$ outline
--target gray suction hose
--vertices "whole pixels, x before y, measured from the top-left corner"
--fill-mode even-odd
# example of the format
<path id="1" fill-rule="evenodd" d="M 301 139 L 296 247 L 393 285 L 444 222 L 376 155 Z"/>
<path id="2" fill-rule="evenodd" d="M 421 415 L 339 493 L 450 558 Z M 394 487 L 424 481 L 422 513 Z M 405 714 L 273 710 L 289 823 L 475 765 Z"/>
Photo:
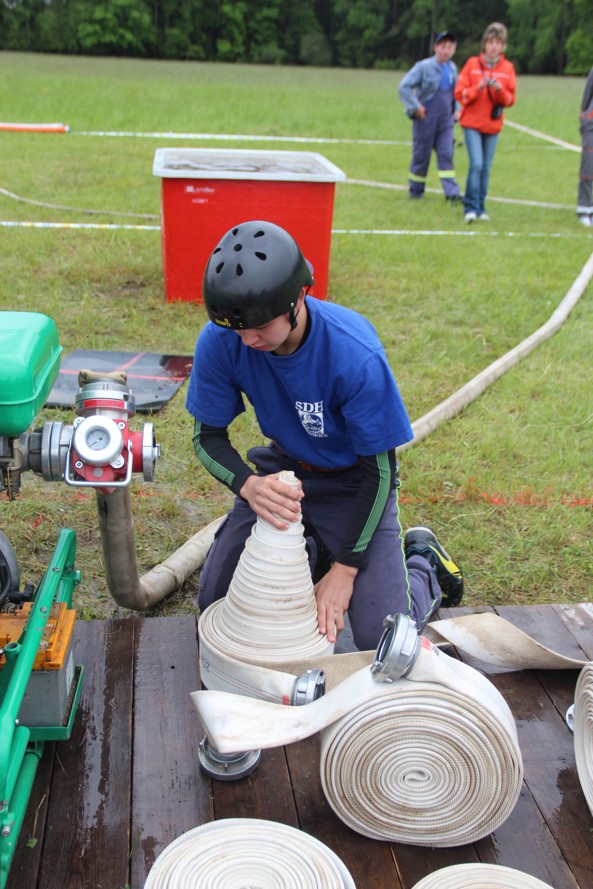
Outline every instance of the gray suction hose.
<path id="1" fill-rule="evenodd" d="M 134 528 L 129 487 L 121 487 L 107 494 L 98 489 L 96 493 L 99 522 L 107 584 L 111 595 L 119 606 L 138 611 L 148 610 L 180 587 L 184 581 L 202 566 L 215 534 L 224 517 L 216 519 L 198 532 L 163 562 L 141 577 L 138 573 Z"/>

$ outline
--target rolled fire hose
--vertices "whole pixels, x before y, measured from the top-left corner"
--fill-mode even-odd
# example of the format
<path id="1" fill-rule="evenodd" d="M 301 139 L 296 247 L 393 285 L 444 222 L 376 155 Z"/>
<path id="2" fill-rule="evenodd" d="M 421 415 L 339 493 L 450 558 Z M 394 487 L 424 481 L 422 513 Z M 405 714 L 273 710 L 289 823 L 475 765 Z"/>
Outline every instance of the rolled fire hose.
<path id="1" fill-rule="evenodd" d="M 522 784 L 522 764 L 514 720 L 506 703 L 494 686 L 473 668 L 452 659 L 423 639 L 407 678 L 377 683 L 368 668 L 356 672 L 318 700 L 300 707 L 289 707 L 221 692 L 198 691 L 191 694 L 207 736 L 219 752 L 229 753 L 249 747 L 273 747 L 291 743 L 321 731 L 321 779 L 326 798 L 338 816 L 356 832 L 376 839 L 420 845 L 453 846 L 476 841 L 496 829 L 513 810 Z"/>
<path id="2" fill-rule="evenodd" d="M 166 847 L 156 860 L 147 878 L 144 889 L 245 889 L 256 886 L 260 889 L 356 889 L 353 879 L 341 860 L 325 845 L 313 837 L 297 829 L 276 822 L 254 819 L 221 819 L 201 826 L 186 832 Z"/>
<path id="3" fill-rule="evenodd" d="M 574 714 L 574 739 L 576 764 L 580 782 L 589 808 L 593 816 L 593 663 L 589 663 L 584 667 L 579 676 L 575 691 Z"/>
<path id="4" fill-rule="evenodd" d="M 326 675 L 326 689 L 332 688 L 352 673 L 372 663 L 375 655 L 373 651 L 358 652 L 318 658 L 308 658 L 276 663 L 273 671 L 256 665 L 247 665 L 217 649 L 215 641 L 209 638 L 207 620 L 200 633 L 200 663 L 203 683 L 208 689 L 233 692 L 279 703 L 286 702 L 298 676 L 302 671 L 318 668 Z M 568 657 L 547 648 L 500 616 L 493 613 L 480 613 L 436 621 L 427 625 L 423 631 L 426 638 L 439 648 L 452 646 L 488 664 L 513 669 L 581 669 L 589 662 Z"/>
<path id="5" fill-rule="evenodd" d="M 335 656 L 316 661 L 329 671 L 333 663 L 341 666 L 338 678 L 326 696 L 300 708 L 289 708 L 218 692 L 196 692 L 192 696 L 207 734 L 216 748 L 227 753 L 247 747 L 272 747 L 297 741 L 322 730 L 321 782 L 331 807 L 353 829 L 373 837 L 422 844 L 422 836 L 432 845 L 458 845 L 494 829 L 485 812 L 477 814 L 483 825 L 467 824 L 467 814 L 452 811 L 453 778 L 437 774 L 440 768 L 455 768 L 458 755 L 477 796 L 493 791 L 483 786 L 484 775 L 490 771 L 499 787 L 509 788 L 511 806 L 501 813 L 501 824 L 515 804 L 521 764 L 519 749 L 504 749 L 510 737 L 516 743 L 515 722 L 495 687 L 481 674 L 461 662 L 449 658 L 424 638 L 420 655 L 405 679 L 383 687 L 373 680 L 368 667 L 359 670 L 361 659 L 370 665 L 374 652 Z M 587 801 L 593 815 L 593 704 L 593 664 L 562 655 L 546 648 L 497 615 L 487 613 L 431 623 L 431 635 L 442 644 L 454 644 L 486 662 L 514 668 L 582 669 L 575 695 L 575 748 L 578 771 Z M 485 719 L 506 724 L 499 764 L 479 760 L 483 756 L 475 726 L 467 727 L 467 718 L 480 720 L 487 700 Z M 247 682 L 258 692 L 262 674 L 281 697 L 282 688 L 288 693 L 297 676 L 234 662 L 229 658 L 225 664 L 224 687 L 233 687 L 228 678 L 235 672 L 249 674 Z M 465 818 L 461 836 L 455 831 L 434 837 L 435 827 L 422 821 L 426 799 L 431 803 L 434 783 L 437 814 L 449 824 Z M 409 817 L 416 801 L 420 820 L 402 818 L 392 833 L 394 814 L 403 810 Z M 357 757 L 363 762 L 362 791 L 356 785 Z M 430 738 L 428 761 L 422 763 L 417 754 L 427 744 Z M 450 782 L 446 792 L 439 802 L 439 781 Z M 297 672 L 307 662 L 282 665 Z M 356 812 L 365 810 L 365 822 L 361 829 Z M 478 727 L 478 733 L 490 732 L 485 722 Z M 493 751 L 488 741 L 486 752 L 489 757 Z M 386 832 L 380 820 L 389 820 Z M 380 733 L 387 723 L 385 740 Z M 373 822 L 378 811 L 379 826 Z"/>
<path id="6" fill-rule="evenodd" d="M 514 869 L 494 864 L 471 863 L 451 866 L 434 872 L 415 884 L 411 889 L 554 889 L 550 885 L 530 875 Z"/>
<path id="7" fill-rule="evenodd" d="M 199 628 L 202 671 L 202 682 L 209 688 L 227 689 L 289 704 L 295 676 L 286 676 L 281 691 L 273 692 L 278 679 L 257 667 L 275 666 L 310 658 L 318 659 L 332 654 L 334 646 L 318 630 L 316 601 L 306 549 L 303 526 L 300 520 L 289 524 L 287 530 L 279 530 L 258 516 L 234 573 L 226 596 L 206 609 L 200 619 Z M 293 472 L 285 471 L 278 478 L 289 486 L 296 487 L 298 483 Z M 245 671 L 243 664 L 253 665 L 253 672 Z M 262 694 L 256 693 L 261 682 Z"/>
<path id="8" fill-rule="evenodd" d="M 258 518 L 235 572 L 226 598 L 206 609 L 199 624 L 202 683 L 208 689 L 191 695 L 207 735 L 200 763 L 213 777 L 239 777 L 244 766 L 253 770 L 255 759 L 241 761 L 233 773 L 224 757 L 247 756 L 253 748 L 282 746 L 321 731 L 321 780 L 327 799 L 338 816 L 355 831 L 376 839 L 439 846 L 461 845 L 484 837 L 504 821 L 516 803 L 522 780 L 522 764 L 513 716 L 498 690 L 480 672 L 443 654 L 424 637 L 420 648 L 414 623 L 401 615 L 391 623 L 391 641 L 399 640 L 402 661 L 393 675 L 381 676 L 386 658 L 372 652 L 308 658 L 310 640 L 317 635 L 314 595 L 306 560 L 300 522 L 286 532 L 267 526 Z M 517 666 L 581 667 L 586 663 L 554 654 L 496 615 L 484 614 L 431 624 L 431 636 L 440 644 L 455 645 L 491 662 Z M 297 699 L 298 673 L 304 669 L 332 672 L 328 695 Z"/>

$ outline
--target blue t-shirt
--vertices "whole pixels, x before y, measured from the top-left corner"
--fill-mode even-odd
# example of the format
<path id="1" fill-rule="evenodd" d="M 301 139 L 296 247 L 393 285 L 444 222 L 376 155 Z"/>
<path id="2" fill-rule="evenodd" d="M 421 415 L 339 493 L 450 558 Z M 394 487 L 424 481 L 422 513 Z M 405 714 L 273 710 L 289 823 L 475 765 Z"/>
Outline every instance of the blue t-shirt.
<path id="1" fill-rule="evenodd" d="M 326 468 L 338 468 L 352 465 L 359 456 L 370 456 L 401 445 L 413 438 L 410 422 L 383 348 L 372 325 L 358 313 L 335 304 L 307 297 L 311 327 L 307 339 L 294 354 L 278 356 L 248 348 L 234 332 L 208 323 L 198 338 L 186 403 L 187 410 L 203 424 L 226 428 L 244 409 L 243 392 L 253 405 L 262 433 L 293 458 Z"/>
<path id="2" fill-rule="evenodd" d="M 452 84 L 452 80 L 450 68 L 448 63 L 437 63 L 441 71 L 441 80 L 439 86 L 439 90 L 447 90 L 451 89 Z"/>

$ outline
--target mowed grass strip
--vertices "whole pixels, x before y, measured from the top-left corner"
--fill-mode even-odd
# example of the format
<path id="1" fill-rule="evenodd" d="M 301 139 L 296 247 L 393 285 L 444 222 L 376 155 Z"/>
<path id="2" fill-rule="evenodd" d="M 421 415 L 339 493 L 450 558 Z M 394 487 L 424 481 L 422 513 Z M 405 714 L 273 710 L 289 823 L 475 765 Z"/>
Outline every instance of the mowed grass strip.
<path id="1" fill-rule="evenodd" d="M 364 313 L 378 328 L 413 421 L 417 419 L 548 320 L 592 252 L 592 235 L 575 223 L 579 154 L 506 127 L 499 141 L 489 189 L 493 197 L 561 204 L 561 209 L 489 201 L 491 222 L 468 233 L 461 210 L 445 204 L 441 194 L 429 192 L 423 202 L 411 205 L 405 192 L 412 129 L 396 96 L 400 73 L 96 59 L 2 53 L 3 120 L 69 123 L 69 135 L 0 133 L 2 163 L 1 188 L 40 204 L 22 203 L 0 193 L 0 221 L 158 225 L 160 182 L 151 173 L 155 148 L 170 146 L 318 151 L 345 171 L 347 178 L 404 187 L 387 189 L 348 183 L 337 185 L 330 276 L 330 297 Z M 403 523 L 429 523 L 467 572 L 467 604 L 588 601 L 593 577 L 590 462 L 593 409 L 589 382 L 593 320 L 589 288 L 560 332 L 502 378 L 462 414 L 401 455 Z M 159 231 L 1 228 L 0 309 L 47 312 L 56 322 L 65 352 L 78 348 L 190 354 L 206 316 L 198 305 L 165 302 Z M 192 421 L 183 408 L 185 389 L 151 419 L 163 451 L 154 483 L 133 482 L 133 502 L 140 571 L 149 569 L 230 505 L 232 497 L 198 465 L 191 447 Z M 26 475 L 18 501 L 0 503 L 1 526 L 16 548 L 24 577 L 40 580 L 60 526 L 76 529 L 83 580 L 76 601 L 84 617 L 107 617 L 119 612 L 106 589 L 93 495 Z M 577 122 L 582 78 L 519 78 L 518 101 L 507 118 L 578 145 Z M 89 136 L 92 131 L 250 134 L 268 138 L 262 142 Z M 241 453 L 262 437 L 249 410 L 231 431 Z M 154 613 L 192 610 L 197 577 Z M 286 143 L 272 141 L 271 136 L 360 140 L 352 143 Z M 461 187 L 468 167 L 464 147 L 455 152 Z M 38 419 L 72 421 L 72 413 L 47 409 Z M 440 189 L 433 159 L 428 185 Z M 367 144 L 362 140 L 392 140 L 396 145 Z M 409 234 L 351 234 L 352 230 Z"/>

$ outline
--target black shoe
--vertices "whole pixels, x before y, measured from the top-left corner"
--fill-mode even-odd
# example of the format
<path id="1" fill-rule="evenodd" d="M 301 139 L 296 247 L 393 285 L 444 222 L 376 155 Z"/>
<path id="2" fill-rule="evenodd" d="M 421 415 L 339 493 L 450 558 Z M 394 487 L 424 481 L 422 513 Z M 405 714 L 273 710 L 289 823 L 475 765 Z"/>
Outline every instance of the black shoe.
<path id="1" fill-rule="evenodd" d="M 410 192 L 409 195 L 410 200 L 419 200 L 424 198 L 424 194 L 423 192 L 419 193 L 416 193 Z"/>
<path id="2" fill-rule="evenodd" d="M 461 194 L 457 194 L 453 195 L 449 195 L 445 196 L 445 201 L 454 204 L 462 204 L 464 199 Z"/>
<path id="3" fill-rule="evenodd" d="M 442 592 L 442 605 L 449 607 L 457 606 L 461 601 L 463 594 L 463 577 L 461 569 L 456 565 L 448 554 L 440 544 L 435 534 L 427 527 L 418 526 L 409 529 L 405 534 L 404 543 L 404 548 L 406 559 L 415 554 L 424 556 L 431 564 L 435 570 Z"/>
<path id="4" fill-rule="evenodd" d="M 316 551 L 315 556 L 315 561 L 312 572 L 312 578 L 313 584 L 318 583 L 328 572 L 333 564 L 333 558 L 315 531 L 309 527 L 305 527 L 305 539 L 313 544 Z"/>

